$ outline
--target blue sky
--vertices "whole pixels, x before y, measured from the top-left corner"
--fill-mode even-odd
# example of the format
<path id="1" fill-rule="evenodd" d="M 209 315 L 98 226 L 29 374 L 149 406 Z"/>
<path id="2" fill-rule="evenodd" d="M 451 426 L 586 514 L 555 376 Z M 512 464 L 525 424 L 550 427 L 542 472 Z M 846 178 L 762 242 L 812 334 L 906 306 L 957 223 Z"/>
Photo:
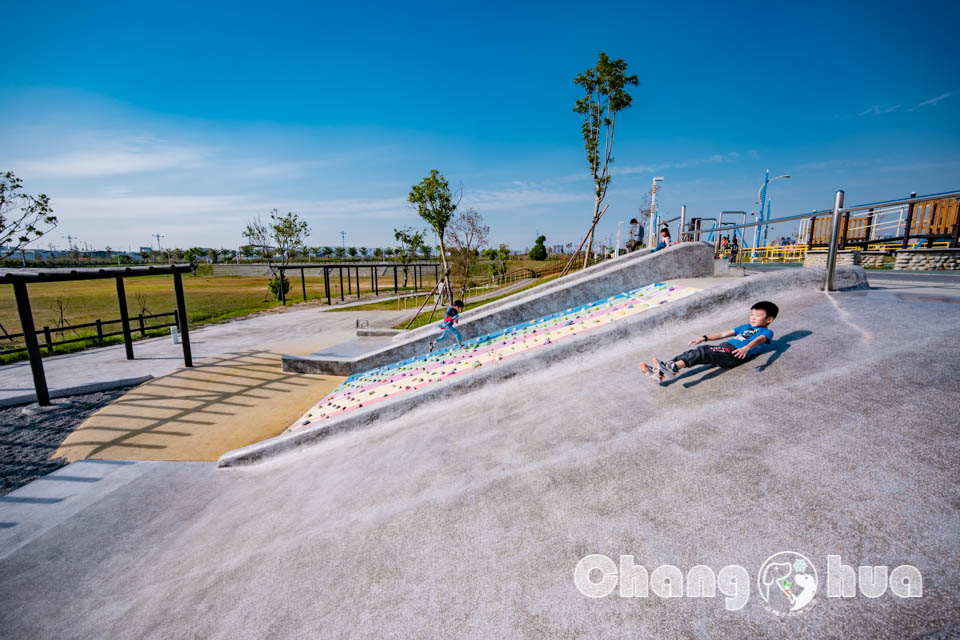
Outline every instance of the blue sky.
<path id="1" fill-rule="evenodd" d="M 348 245 L 387 246 L 394 227 L 423 225 L 405 202 L 410 186 L 435 167 L 464 189 L 464 206 L 476 206 L 491 227 L 491 241 L 523 250 L 540 231 L 551 244 L 577 242 L 590 222 L 592 194 L 574 102 L 581 95 L 572 78 L 595 63 L 599 50 L 624 59 L 640 79 L 632 107 L 618 117 L 613 176 L 599 238 L 613 239 L 617 223 L 634 215 L 655 174 L 666 178 L 659 196 L 660 213 L 672 218 L 685 203 L 690 215 L 712 217 L 722 210 L 752 210 L 765 169 L 794 176 L 770 186 L 774 217 L 830 206 L 835 189 L 845 189 L 850 204 L 960 188 L 960 53 L 956 35 L 960 3 L 923 2 L 817 3 L 778 7 L 771 3 L 612 3 L 610 11 L 580 3 L 439 5 L 391 3 L 21 3 L 4 7 L 9 27 L 0 46 L 0 168 L 14 170 L 30 191 L 50 194 L 62 225 L 40 247 L 70 234 L 94 246 L 139 247 L 162 233 L 164 246 L 238 246 L 246 220 L 275 208 L 298 212 L 311 223 L 310 245 L 338 245 L 342 229 Z"/>

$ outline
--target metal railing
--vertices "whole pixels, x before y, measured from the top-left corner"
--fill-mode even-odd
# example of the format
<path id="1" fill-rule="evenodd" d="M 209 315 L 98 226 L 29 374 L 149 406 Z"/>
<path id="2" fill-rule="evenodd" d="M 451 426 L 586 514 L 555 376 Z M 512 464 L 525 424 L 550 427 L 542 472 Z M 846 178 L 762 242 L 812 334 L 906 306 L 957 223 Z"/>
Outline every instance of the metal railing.
<path id="1" fill-rule="evenodd" d="M 45 326 L 33 332 L 37 338 L 43 338 L 43 342 L 39 344 L 40 348 L 46 349 L 48 355 L 53 353 L 54 347 L 78 342 L 93 341 L 102 344 L 105 338 L 124 335 L 123 330 L 104 332 L 106 325 L 123 324 L 123 319 L 109 320 L 102 320 L 98 319 L 94 322 L 54 327 Z M 138 327 L 131 327 L 131 332 L 139 332 L 141 337 L 145 338 L 148 331 L 162 329 L 168 327 L 180 327 L 176 311 L 156 314 L 140 314 L 128 317 L 130 324 L 138 320 Z M 0 355 L 5 355 L 27 351 L 29 347 L 25 346 L 4 349 L 0 349 Z M 24 333 L 0 335 L 0 340 L 8 340 L 12 342 L 19 342 L 18 338 L 26 338 Z M 172 322 L 166 322 L 150 326 L 146 321 L 158 318 L 163 318 L 172 316 Z M 54 340 L 53 335 L 60 334 L 61 339 L 67 331 L 73 331 L 78 337 L 62 340 Z M 82 335 L 79 330 L 95 328 L 97 333 Z"/>
<path id="2" fill-rule="evenodd" d="M 884 209 L 899 206 L 908 206 L 909 210 L 904 231 L 904 236 L 901 241 L 903 247 L 910 237 L 926 237 L 930 234 L 911 234 L 913 205 L 925 202 L 960 198 L 960 190 L 951 191 L 919 196 L 913 195 L 907 198 L 869 203 L 844 208 L 844 190 L 838 190 L 835 195 L 834 205 L 832 209 L 815 211 L 762 221 L 750 222 L 737 225 L 724 224 L 708 229 L 699 229 L 700 233 L 715 233 L 718 241 L 721 232 L 801 220 L 810 220 L 820 216 L 831 215 L 830 241 L 828 247 L 827 266 L 824 284 L 824 291 L 833 291 L 834 276 L 842 217 L 854 212 Z M 951 245 L 956 245 L 960 221 L 954 223 Z"/>

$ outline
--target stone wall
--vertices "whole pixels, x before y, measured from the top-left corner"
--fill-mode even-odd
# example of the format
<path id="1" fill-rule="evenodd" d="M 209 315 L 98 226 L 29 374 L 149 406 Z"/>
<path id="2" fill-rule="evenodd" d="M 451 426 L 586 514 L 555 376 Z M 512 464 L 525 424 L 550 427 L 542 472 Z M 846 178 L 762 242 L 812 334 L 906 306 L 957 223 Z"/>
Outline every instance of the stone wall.
<path id="1" fill-rule="evenodd" d="M 806 252 L 803 267 L 826 267 L 828 250 L 813 250 Z M 863 252 L 859 250 L 843 250 L 837 252 L 837 265 L 861 265 L 861 256 Z"/>
<path id="2" fill-rule="evenodd" d="M 903 249 L 896 252 L 895 270 L 960 270 L 960 249 Z"/>
<path id="3" fill-rule="evenodd" d="M 860 266 L 867 268 L 883 268 L 885 259 L 888 256 L 893 255 L 891 252 L 879 251 L 865 251 L 861 253 Z"/>

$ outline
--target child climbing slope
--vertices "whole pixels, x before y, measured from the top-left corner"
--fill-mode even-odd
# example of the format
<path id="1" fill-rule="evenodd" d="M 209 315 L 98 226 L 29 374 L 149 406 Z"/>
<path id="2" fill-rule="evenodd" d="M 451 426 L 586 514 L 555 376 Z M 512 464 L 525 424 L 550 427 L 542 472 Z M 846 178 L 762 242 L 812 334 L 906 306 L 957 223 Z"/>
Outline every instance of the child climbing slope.
<path id="1" fill-rule="evenodd" d="M 459 319 L 459 314 L 463 311 L 464 303 L 460 300 L 456 300 L 451 307 L 447 309 L 445 318 L 438 326 L 442 331 L 438 338 L 431 343 L 430 348 L 431 353 L 440 341 L 445 339 L 448 333 L 452 333 L 456 340 L 458 347 L 462 347 L 462 338 L 460 332 L 453 326 Z"/>

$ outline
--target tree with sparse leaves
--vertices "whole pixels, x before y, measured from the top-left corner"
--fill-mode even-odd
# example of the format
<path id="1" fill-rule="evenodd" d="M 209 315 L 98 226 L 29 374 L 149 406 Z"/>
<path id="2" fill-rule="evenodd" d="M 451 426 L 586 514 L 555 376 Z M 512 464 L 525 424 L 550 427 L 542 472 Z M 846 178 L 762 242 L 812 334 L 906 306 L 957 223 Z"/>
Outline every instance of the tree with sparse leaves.
<path id="1" fill-rule="evenodd" d="M 408 200 L 416 209 L 418 213 L 431 227 L 436 233 L 439 240 L 440 254 L 443 273 L 442 279 L 444 292 L 448 300 L 452 301 L 452 288 L 449 281 L 444 240 L 446 229 L 452 218 L 454 213 L 462 198 L 462 188 L 452 192 L 447 179 L 434 168 L 430 173 L 418 183 L 412 186 Z"/>
<path id="2" fill-rule="evenodd" d="M 280 216 L 278 209 L 272 209 L 269 222 L 263 220 L 258 216 L 251 219 L 243 233 L 249 244 L 260 249 L 261 255 L 268 258 L 272 256 L 272 252 L 276 251 L 281 259 L 281 264 L 286 264 L 291 250 L 301 249 L 310 233 L 309 224 L 292 211 Z"/>
<path id="3" fill-rule="evenodd" d="M 400 243 L 396 248 L 392 250 L 394 255 L 400 258 L 403 270 L 403 286 L 406 287 L 408 279 L 408 266 L 409 264 L 423 245 L 423 232 L 409 227 L 401 229 L 394 229 L 395 239 Z"/>
<path id="4" fill-rule="evenodd" d="M 484 222 L 482 215 L 476 209 L 471 208 L 458 212 L 446 229 L 446 240 L 451 252 L 453 262 L 452 273 L 454 280 L 460 279 L 460 300 L 466 296 L 471 268 L 476 261 L 480 247 L 487 243 L 490 229 Z"/>
<path id="5" fill-rule="evenodd" d="M 57 226 L 58 220 L 54 215 L 48 196 L 43 193 L 33 197 L 24 191 L 22 180 L 16 177 L 12 171 L 0 174 L 0 259 L 5 259 L 18 252 L 27 245 L 53 230 Z"/>
<path id="6" fill-rule="evenodd" d="M 491 271 L 491 275 L 494 277 L 498 284 L 502 283 L 508 269 L 508 262 L 510 255 L 509 248 L 504 244 L 500 244 L 498 249 L 490 248 L 483 251 L 483 256 L 491 262 L 489 267 Z"/>
<path id="7" fill-rule="evenodd" d="M 584 239 L 566 266 L 563 273 L 569 269 L 582 247 L 587 244 L 583 267 L 587 267 L 592 249 L 595 228 L 606 209 L 601 207 L 610 183 L 610 166 L 613 161 L 612 151 L 617 113 L 631 106 L 632 98 L 626 90 L 628 85 L 638 86 L 637 75 L 626 75 L 627 63 L 621 59 L 611 60 L 606 53 L 601 52 L 596 66 L 585 71 L 573 81 L 584 89 L 586 95 L 575 102 L 574 111 L 583 116 L 581 129 L 594 186 L 595 203 L 591 225 Z"/>

